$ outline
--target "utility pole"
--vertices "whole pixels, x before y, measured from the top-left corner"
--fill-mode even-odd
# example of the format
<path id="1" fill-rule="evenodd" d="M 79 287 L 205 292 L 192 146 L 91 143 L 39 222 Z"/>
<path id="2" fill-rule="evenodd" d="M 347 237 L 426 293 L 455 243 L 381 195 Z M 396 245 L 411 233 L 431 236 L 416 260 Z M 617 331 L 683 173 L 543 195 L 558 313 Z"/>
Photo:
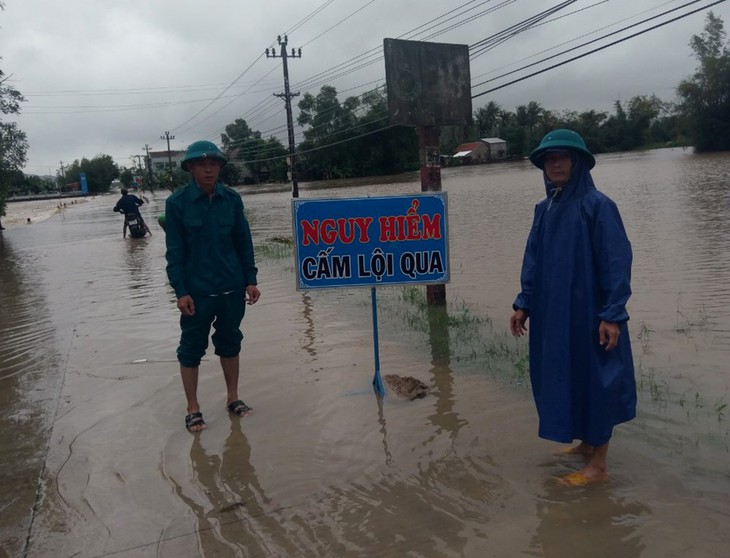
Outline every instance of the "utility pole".
<path id="1" fill-rule="evenodd" d="M 165 136 L 160 136 L 161 139 L 164 140 L 166 139 L 167 143 L 168 163 L 168 169 L 172 169 L 171 153 L 170 146 L 170 141 L 171 139 L 175 139 L 175 135 L 170 135 L 169 131 L 164 131 Z"/>
<path id="2" fill-rule="evenodd" d="M 301 48 L 297 49 L 292 48 L 288 55 L 286 48 L 288 43 L 288 36 L 284 35 L 283 41 L 281 36 L 276 37 L 280 47 L 280 56 L 283 64 L 284 84 L 284 94 L 274 94 L 274 96 L 284 98 L 285 102 L 288 132 L 289 154 L 288 162 L 290 178 L 292 182 L 292 197 L 299 198 L 298 185 L 295 174 L 295 148 L 291 102 L 291 98 L 299 95 L 299 92 L 293 93 L 290 92 L 287 58 L 301 58 Z M 273 47 L 265 50 L 267 58 L 276 58 L 277 55 Z"/>
<path id="3" fill-rule="evenodd" d="M 154 190 L 153 185 L 153 181 L 151 163 L 151 159 L 149 153 L 149 145 L 146 143 L 144 149 L 146 150 L 145 163 L 148 173 L 148 181 L 149 183 L 148 186 L 151 193 Z"/>
<path id="4" fill-rule="evenodd" d="M 58 190 L 60 194 L 62 190 L 61 186 L 65 184 L 65 171 L 63 161 L 59 161 L 59 162 L 61 169 L 61 184 L 57 185 L 59 186 Z"/>
<path id="5" fill-rule="evenodd" d="M 175 139 L 175 135 L 170 135 L 169 131 L 165 131 L 165 135 L 160 137 L 162 140 L 167 139 L 168 167 L 168 176 L 169 178 L 168 189 L 173 190 L 172 166 L 170 146 L 170 140 Z"/>

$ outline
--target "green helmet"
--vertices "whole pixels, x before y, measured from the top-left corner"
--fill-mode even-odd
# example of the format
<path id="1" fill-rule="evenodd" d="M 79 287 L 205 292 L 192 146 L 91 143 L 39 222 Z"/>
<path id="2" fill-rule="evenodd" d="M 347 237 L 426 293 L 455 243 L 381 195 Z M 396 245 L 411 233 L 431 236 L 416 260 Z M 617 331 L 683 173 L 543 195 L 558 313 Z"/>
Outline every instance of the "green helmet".
<path id="1" fill-rule="evenodd" d="M 182 161 L 181 166 L 183 170 L 189 170 L 187 164 L 189 161 L 211 157 L 220 160 L 224 164 L 228 161 L 219 148 L 213 143 L 209 141 L 201 140 L 193 143 L 188 147 L 185 156 Z"/>
<path id="2" fill-rule="evenodd" d="M 571 150 L 576 151 L 583 155 L 590 170 L 595 166 L 595 158 L 587 148 L 585 143 L 582 137 L 574 131 L 567 129 L 557 129 L 545 135 L 536 149 L 529 156 L 531 162 L 536 166 L 542 170 L 544 169 L 544 156 L 547 151 L 552 150 Z"/>

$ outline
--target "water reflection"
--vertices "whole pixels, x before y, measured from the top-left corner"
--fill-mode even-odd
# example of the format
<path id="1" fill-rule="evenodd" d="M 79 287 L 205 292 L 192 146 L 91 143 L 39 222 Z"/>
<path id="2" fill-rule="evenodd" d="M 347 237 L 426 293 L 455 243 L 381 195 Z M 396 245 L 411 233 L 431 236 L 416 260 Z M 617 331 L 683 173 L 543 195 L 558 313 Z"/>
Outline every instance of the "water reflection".
<path id="1" fill-rule="evenodd" d="M 458 430 L 467 423 L 458 417 L 454 411 L 455 400 L 453 392 L 453 372 L 450 366 L 450 337 L 448 325 L 448 312 L 445 306 L 430 306 L 426 309 L 428 316 L 428 341 L 431 351 L 431 361 L 432 367 L 430 372 L 435 390 L 436 401 L 434 413 L 428 417 L 435 426 L 450 433 L 451 437 L 455 440 Z"/>
<path id="2" fill-rule="evenodd" d="M 149 296 L 149 290 L 153 277 L 153 265 L 150 247 L 148 246 L 150 237 L 143 237 L 145 238 L 128 240 L 124 249 L 125 265 L 124 270 L 129 290 L 130 288 L 132 300 L 146 298 Z"/>
<path id="3" fill-rule="evenodd" d="M 316 338 L 315 337 L 315 329 L 313 315 L 313 305 L 311 296 L 307 292 L 302 292 L 302 310 L 301 314 L 304 319 L 306 324 L 302 333 L 304 337 L 302 347 L 312 358 L 312 360 L 316 360 L 317 352 L 314 347 Z"/>
<path id="4" fill-rule="evenodd" d="M 540 551 L 545 558 L 562 558 L 574 556 L 637 558 L 642 555 L 646 547 L 642 540 L 639 529 L 643 522 L 643 517 L 651 513 L 646 505 L 617 495 L 609 485 L 594 486 L 587 489 L 566 490 L 553 481 L 546 481 L 543 494 L 538 495 L 537 505 L 538 527 L 530 545 Z"/>
<path id="5" fill-rule="evenodd" d="M 394 459 L 388 445 L 387 432 L 387 424 L 384 412 L 384 400 L 375 391 L 374 395 L 378 408 L 378 419 L 379 431 L 382 435 L 382 442 L 385 459 L 385 465 L 390 468 L 394 463 Z"/>
<path id="6" fill-rule="evenodd" d="M 60 356 L 56 350 L 54 330 L 44 296 L 43 271 L 31 254 L 13 247 L 13 239 L 0 236 L 0 449 L 0 539 L 11 555 L 20 554 L 31 519 L 28 512 L 35 503 L 38 479 L 42 469 L 58 393 L 62 379 Z"/>
<path id="7" fill-rule="evenodd" d="M 193 483 L 201 487 L 205 502 L 201 504 L 200 495 L 185 495 L 182 490 L 178 491 L 179 496 L 190 508 L 196 516 L 199 542 L 203 556 L 222 556 L 244 554 L 250 556 L 301 556 L 301 549 L 292 541 L 279 519 L 279 515 L 258 479 L 251 457 L 251 446 L 242 429 L 241 420 L 231 418 L 231 429 L 221 452 L 207 452 L 203 445 L 201 435 L 194 436 L 190 452 L 190 458 L 193 469 Z"/>
<path id="8" fill-rule="evenodd" d="M 459 439 L 459 432 L 469 423 L 455 412 L 454 380 L 450 362 L 448 315 L 444 307 L 427 308 L 432 367 L 430 371 L 434 391 L 426 399 L 413 401 L 394 401 L 377 397 L 379 430 L 382 435 L 386 467 L 381 474 L 344 486 L 330 489 L 326 497 L 326 516 L 331 519 L 334 537 L 342 546 L 333 546 L 333 556 L 345 555 L 354 548 L 376 553 L 386 551 L 389 555 L 426 554 L 430 556 L 464 555 L 466 547 L 484 536 L 489 518 L 489 505 L 503 492 L 505 483 L 490 456 L 472 454 L 469 444 Z M 433 427 L 422 441 L 406 446 L 416 453 L 413 469 L 401 456 L 402 447 L 391 450 L 388 439 L 388 411 L 395 417 L 392 426 L 398 444 L 403 443 L 403 429 L 415 436 L 423 436 L 423 430 L 412 420 L 420 405 L 426 405 L 432 410 L 426 417 Z"/>

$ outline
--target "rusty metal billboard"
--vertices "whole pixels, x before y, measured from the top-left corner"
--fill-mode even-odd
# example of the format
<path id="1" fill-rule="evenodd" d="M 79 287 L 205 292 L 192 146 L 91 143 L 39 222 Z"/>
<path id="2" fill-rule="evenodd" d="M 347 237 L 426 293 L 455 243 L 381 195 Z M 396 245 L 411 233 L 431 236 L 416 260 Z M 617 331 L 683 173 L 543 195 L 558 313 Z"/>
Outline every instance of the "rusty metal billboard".
<path id="1" fill-rule="evenodd" d="M 471 87 L 468 46 L 464 45 L 390 39 L 384 39 L 384 51 L 389 111 L 391 124 L 413 126 L 462 126 L 472 124 Z"/>

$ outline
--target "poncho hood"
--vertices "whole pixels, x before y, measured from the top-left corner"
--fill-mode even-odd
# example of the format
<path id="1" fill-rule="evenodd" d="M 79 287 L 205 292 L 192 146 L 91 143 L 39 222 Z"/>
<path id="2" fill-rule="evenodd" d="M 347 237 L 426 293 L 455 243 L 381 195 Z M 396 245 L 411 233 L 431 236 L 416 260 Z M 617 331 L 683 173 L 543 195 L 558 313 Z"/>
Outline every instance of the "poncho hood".
<path id="1" fill-rule="evenodd" d="M 570 180 L 563 187 L 557 187 L 549 180 L 545 171 L 543 171 L 543 178 L 545 186 L 547 199 L 548 198 L 555 202 L 566 202 L 573 199 L 581 197 L 590 192 L 596 190 L 588 165 L 584 157 L 576 151 L 571 151 L 572 163 L 572 168 Z"/>

